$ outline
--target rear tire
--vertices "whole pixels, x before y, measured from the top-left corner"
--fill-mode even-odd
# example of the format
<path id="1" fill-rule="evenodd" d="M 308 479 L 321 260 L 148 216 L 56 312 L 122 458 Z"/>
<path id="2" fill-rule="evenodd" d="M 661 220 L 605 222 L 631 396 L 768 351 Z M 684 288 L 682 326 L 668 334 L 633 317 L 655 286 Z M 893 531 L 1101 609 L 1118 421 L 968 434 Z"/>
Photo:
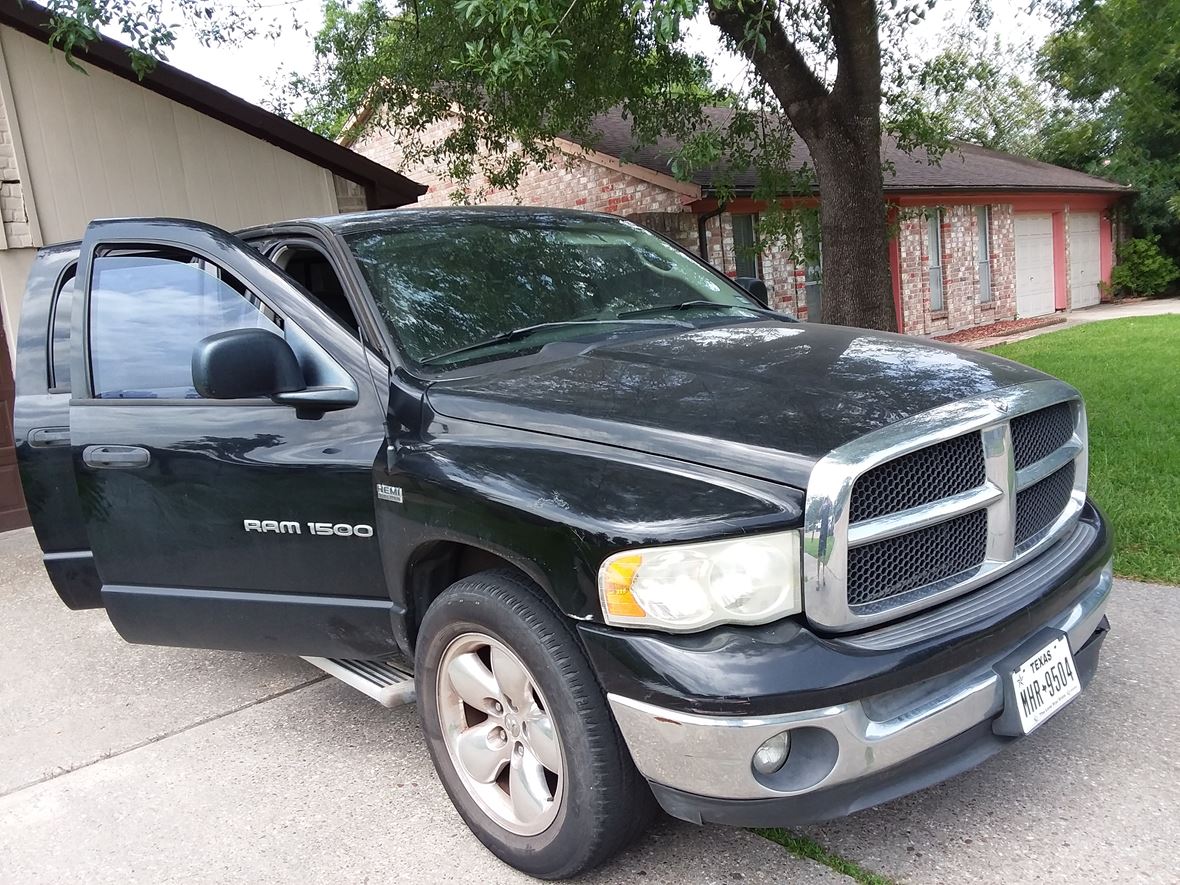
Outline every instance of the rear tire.
<path id="1" fill-rule="evenodd" d="M 418 636 L 415 665 L 418 708 L 433 763 L 455 807 L 478 839 L 504 862 L 530 875 L 551 880 L 573 877 L 608 860 L 646 829 L 656 810 L 650 789 L 634 766 L 611 715 L 606 699 L 568 622 L 529 580 L 510 570 L 494 570 L 464 578 L 447 589 L 427 610 Z"/>

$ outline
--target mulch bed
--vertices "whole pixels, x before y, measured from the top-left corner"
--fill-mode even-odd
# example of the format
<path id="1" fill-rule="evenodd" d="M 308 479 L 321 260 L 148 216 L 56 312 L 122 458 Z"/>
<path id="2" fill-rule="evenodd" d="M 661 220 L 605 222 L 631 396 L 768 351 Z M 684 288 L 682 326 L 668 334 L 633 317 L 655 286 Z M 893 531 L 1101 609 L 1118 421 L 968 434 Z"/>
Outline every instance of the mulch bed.
<path id="1" fill-rule="evenodd" d="M 947 335 L 935 336 L 935 340 L 950 343 L 962 343 L 987 338 L 1007 336 L 1043 327 L 1065 322 L 1065 316 L 1050 316 L 1022 319 L 1000 321 L 989 324 L 971 327 Z"/>

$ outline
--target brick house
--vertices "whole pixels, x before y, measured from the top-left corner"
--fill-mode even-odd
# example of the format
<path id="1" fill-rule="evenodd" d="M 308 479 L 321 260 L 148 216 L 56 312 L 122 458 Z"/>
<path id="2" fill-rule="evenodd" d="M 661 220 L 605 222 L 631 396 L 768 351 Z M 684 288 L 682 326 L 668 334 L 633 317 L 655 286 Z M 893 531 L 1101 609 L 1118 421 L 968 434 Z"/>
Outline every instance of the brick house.
<path id="1" fill-rule="evenodd" d="M 890 253 L 900 331 L 915 334 L 939 334 L 1000 320 L 1041 315 L 1098 303 L 1101 281 L 1108 280 L 1113 259 L 1113 209 L 1131 193 L 1126 187 L 1079 172 L 963 143 L 936 165 L 885 144 L 882 156 L 893 169 L 886 172 L 886 190 L 895 230 Z M 807 248 L 753 250 L 761 205 L 750 197 L 755 184 L 754 173 L 736 176 L 737 195 L 717 214 L 716 169 L 703 169 L 689 182 L 679 181 L 667 171 L 676 144 L 665 142 L 635 150 L 629 123 L 616 113 L 595 121 L 600 138 L 591 149 L 559 138 L 551 168 L 531 170 L 512 193 L 487 188 L 487 182 L 477 178 L 468 184 L 484 203 L 515 203 L 603 211 L 629 217 L 682 243 L 731 276 L 759 276 L 767 283 L 773 305 L 805 317 L 816 312 L 822 298 L 822 269 L 817 261 L 792 262 L 791 255 L 818 254 L 818 224 L 803 218 L 803 236 L 816 238 Z M 353 149 L 430 187 L 418 205 L 448 205 L 456 198 L 457 186 L 422 164 L 406 164 L 396 135 L 373 131 L 352 145 Z M 805 145 L 796 141 L 793 160 L 800 168 L 809 161 Z M 791 204 L 804 209 L 818 205 L 815 198 L 791 198 Z M 717 107 L 709 112 L 722 123 L 729 110 Z"/>

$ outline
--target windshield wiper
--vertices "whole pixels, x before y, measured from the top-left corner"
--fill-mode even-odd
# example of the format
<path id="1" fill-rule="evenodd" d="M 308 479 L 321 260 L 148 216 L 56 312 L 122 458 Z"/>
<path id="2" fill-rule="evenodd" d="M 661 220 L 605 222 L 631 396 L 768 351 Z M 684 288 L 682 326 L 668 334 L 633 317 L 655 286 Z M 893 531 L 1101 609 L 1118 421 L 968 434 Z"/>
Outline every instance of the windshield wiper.
<path id="1" fill-rule="evenodd" d="M 612 318 L 558 321 L 540 323 L 511 330 L 482 341 L 477 342 L 434 355 L 420 361 L 422 365 L 434 363 L 449 357 L 528 337 L 533 334 L 544 330 L 574 326 L 621 325 L 651 325 L 666 326 L 670 325 L 688 328 L 693 328 L 690 323 L 677 320 L 651 320 Z"/>
<path id="2" fill-rule="evenodd" d="M 686 310 L 696 308 L 703 308 L 715 310 L 724 309 L 724 310 L 737 309 L 778 316 L 777 312 L 751 305 L 728 304 L 701 299 L 669 304 L 657 305 L 625 311 L 618 314 L 619 318 L 624 318 L 657 313 Z"/>

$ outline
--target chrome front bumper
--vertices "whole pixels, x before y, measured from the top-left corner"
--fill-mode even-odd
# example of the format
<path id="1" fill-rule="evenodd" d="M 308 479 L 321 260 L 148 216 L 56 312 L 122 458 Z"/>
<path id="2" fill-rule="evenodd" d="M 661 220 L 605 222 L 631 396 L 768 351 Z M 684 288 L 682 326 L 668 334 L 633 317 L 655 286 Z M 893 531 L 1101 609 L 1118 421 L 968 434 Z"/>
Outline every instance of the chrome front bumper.
<path id="1" fill-rule="evenodd" d="M 771 716 L 723 717 L 682 713 L 612 694 L 607 697 L 639 772 L 655 784 L 703 797 L 739 800 L 795 797 L 858 781 L 901 764 L 1001 714 L 1005 688 L 994 666 L 1006 653 L 949 674 L 866 699 L 824 708 Z M 1055 618 L 1028 631 L 1029 638 L 1045 627 L 1064 631 L 1076 655 L 1101 625 L 1113 580 L 1109 562 L 1078 601 Z M 755 750 L 767 739 L 789 728 L 793 746 L 784 767 L 772 775 L 757 774 L 750 763 Z"/>

